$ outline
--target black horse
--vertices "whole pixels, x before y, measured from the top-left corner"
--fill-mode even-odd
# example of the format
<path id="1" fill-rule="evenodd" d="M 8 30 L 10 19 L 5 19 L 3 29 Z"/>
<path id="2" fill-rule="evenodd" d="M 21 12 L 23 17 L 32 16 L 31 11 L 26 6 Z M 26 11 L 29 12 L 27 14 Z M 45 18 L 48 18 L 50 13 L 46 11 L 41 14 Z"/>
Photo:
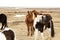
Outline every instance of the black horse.
<path id="1" fill-rule="evenodd" d="M 1 30 L 5 28 L 5 27 L 9 27 L 7 25 L 7 16 L 4 14 L 0 14 L 0 23 L 2 23 L 2 25 Z"/>

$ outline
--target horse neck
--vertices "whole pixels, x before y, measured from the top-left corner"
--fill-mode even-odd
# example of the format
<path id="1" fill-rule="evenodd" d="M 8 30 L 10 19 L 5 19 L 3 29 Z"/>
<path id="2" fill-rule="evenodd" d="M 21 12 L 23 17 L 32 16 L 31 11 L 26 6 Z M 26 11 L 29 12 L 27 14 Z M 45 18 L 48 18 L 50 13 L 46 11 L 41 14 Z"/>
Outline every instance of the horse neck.
<path id="1" fill-rule="evenodd" d="M 33 19 L 35 19 L 35 14 L 33 12 Z"/>

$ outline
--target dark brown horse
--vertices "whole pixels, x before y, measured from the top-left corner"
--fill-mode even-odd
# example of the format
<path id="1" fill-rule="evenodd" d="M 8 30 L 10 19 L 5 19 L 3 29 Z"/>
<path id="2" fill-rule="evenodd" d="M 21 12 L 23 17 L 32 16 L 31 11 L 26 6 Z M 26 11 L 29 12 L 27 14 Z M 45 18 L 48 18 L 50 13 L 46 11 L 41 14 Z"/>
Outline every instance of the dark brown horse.
<path id="1" fill-rule="evenodd" d="M 34 33 L 33 23 L 34 23 L 33 15 L 31 11 L 28 11 L 28 14 L 26 16 L 26 20 L 25 21 L 27 26 L 28 34 L 27 33 L 28 37 L 30 34 L 32 36 Z"/>

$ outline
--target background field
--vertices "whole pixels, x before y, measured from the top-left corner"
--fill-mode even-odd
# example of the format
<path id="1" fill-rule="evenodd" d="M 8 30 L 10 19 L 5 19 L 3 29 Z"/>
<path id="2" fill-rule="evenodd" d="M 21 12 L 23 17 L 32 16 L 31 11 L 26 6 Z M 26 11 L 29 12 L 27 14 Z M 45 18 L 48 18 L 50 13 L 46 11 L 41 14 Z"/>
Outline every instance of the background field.
<path id="1" fill-rule="evenodd" d="M 43 11 L 43 13 L 47 13 L 51 15 L 53 19 L 54 24 L 55 36 L 55 37 L 51 39 L 53 40 L 60 40 L 60 8 L 49 8 L 51 9 L 47 8 L 10 8 L 6 7 L 8 8 L 0 8 L 0 13 L 5 13 L 3 14 L 7 15 L 8 21 L 8 26 L 14 30 L 16 35 L 16 40 L 34 40 L 34 36 L 31 37 L 30 35 L 28 38 L 27 33 L 27 28 L 25 22 L 25 16 L 27 15 L 27 11 L 30 10 L 37 10 L 39 12 Z M 49 40 L 48 33 L 47 29 L 44 33 L 45 35 L 45 39 L 48 40 Z M 38 40 L 41 40 L 41 37 L 39 32 Z M 17 15 L 21 16 L 19 17 L 14 17 Z"/>

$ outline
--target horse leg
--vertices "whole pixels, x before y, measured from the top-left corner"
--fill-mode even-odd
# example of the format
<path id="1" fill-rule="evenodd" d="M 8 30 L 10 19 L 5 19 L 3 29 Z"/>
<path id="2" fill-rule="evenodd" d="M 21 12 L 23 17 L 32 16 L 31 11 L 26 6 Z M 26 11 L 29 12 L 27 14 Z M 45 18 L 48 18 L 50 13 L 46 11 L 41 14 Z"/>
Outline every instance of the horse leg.
<path id="1" fill-rule="evenodd" d="M 31 37 L 34 33 L 34 27 L 32 25 L 31 30 Z"/>
<path id="2" fill-rule="evenodd" d="M 34 36 L 34 40 L 37 40 L 38 36 L 38 29 L 35 28 Z"/>
<path id="3" fill-rule="evenodd" d="M 29 26 L 27 26 L 28 33 L 27 36 L 29 36 Z"/>
<path id="4" fill-rule="evenodd" d="M 46 40 L 44 38 L 44 35 L 43 30 L 44 32 L 43 28 L 45 27 L 43 27 L 40 29 L 41 35 L 42 40 Z"/>
<path id="5" fill-rule="evenodd" d="M 3 28 L 4 30 L 4 23 L 2 23 L 1 31 Z"/>
<path id="6" fill-rule="evenodd" d="M 32 33 L 33 29 L 32 31 L 32 25 L 31 28 L 31 35 L 32 37 Z"/>
<path id="7" fill-rule="evenodd" d="M 50 36 L 51 32 L 51 28 L 48 28 L 49 33 L 48 31 L 49 38 L 47 38 L 51 40 L 51 34 Z"/>
<path id="8" fill-rule="evenodd" d="M 41 32 L 41 36 L 42 40 L 44 40 L 44 34 L 45 33 Z"/>

